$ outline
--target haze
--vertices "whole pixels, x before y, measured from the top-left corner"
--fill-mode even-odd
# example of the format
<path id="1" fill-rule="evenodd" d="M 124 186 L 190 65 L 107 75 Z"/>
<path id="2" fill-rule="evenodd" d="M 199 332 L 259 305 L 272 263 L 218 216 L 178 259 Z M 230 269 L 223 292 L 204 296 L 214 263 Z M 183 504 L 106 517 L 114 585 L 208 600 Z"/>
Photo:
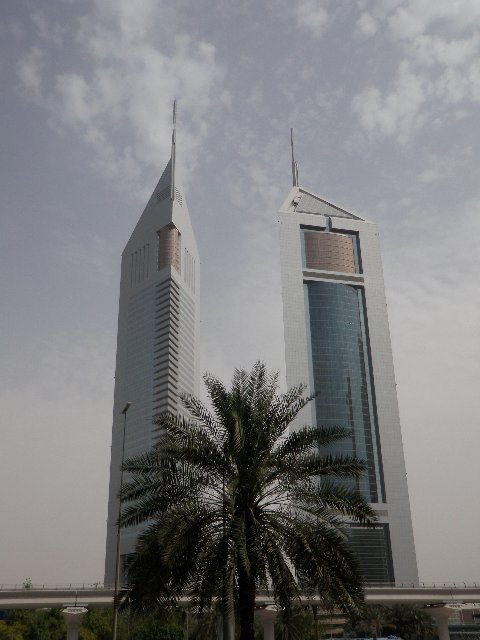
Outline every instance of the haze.
<path id="1" fill-rule="evenodd" d="M 121 252 L 169 156 L 172 100 L 178 97 L 178 156 L 202 261 L 202 366 L 228 381 L 235 366 L 249 366 L 259 357 L 285 375 L 276 213 L 291 185 L 289 129 L 294 126 L 301 185 L 337 204 L 379 224 L 420 580 L 427 582 L 480 582 L 478 486 L 479 482 L 479 309 L 480 183 L 479 178 L 480 4 L 472 0 L 138 0 L 52 0 L 47 3 L 3 0 L 0 10 L 1 151 L 0 156 L 1 265 L 0 504 L 0 583 L 74 583 L 102 581 Z"/>

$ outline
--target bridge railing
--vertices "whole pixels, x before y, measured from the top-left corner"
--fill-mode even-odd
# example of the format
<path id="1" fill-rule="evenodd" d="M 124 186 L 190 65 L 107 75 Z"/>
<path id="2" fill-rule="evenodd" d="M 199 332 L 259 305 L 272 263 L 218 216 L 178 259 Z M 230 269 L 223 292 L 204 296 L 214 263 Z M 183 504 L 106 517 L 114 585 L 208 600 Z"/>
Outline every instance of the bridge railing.
<path id="1" fill-rule="evenodd" d="M 4 583 L 0 584 L 0 591 L 67 591 L 106 590 L 113 589 L 115 585 L 99 582 L 67 583 L 56 583 L 52 584 L 44 583 L 31 583 L 29 582 L 27 586 L 25 583 L 18 583 L 14 584 Z M 365 588 L 410 589 L 416 589 L 420 590 L 425 589 L 475 589 L 480 588 L 480 579 L 479 582 L 433 582 L 429 583 L 425 582 L 416 583 L 369 583 Z M 261 595 L 272 595 L 267 590 Z"/>
<path id="2" fill-rule="evenodd" d="M 10 584 L 6 583 L 0 583 L 0 591 L 35 591 L 44 590 L 48 591 L 85 590 L 97 590 L 113 589 L 115 585 L 106 584 L 99 582 L 86 582 L 82 583 L 57 583 L 53 584 L 41 583 L 29 583 L 27 586 L 23 583 Z"/>

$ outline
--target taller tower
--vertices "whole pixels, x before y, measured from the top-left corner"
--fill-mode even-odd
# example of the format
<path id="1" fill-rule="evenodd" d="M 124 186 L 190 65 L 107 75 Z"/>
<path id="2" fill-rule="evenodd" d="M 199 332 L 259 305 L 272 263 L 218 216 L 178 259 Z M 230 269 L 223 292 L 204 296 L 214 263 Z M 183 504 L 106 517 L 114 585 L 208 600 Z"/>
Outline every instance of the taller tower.
<path id="1" fill-rule="evenodd" d="M 356 486 L 376 510 L 380 525 L 374 530 L 351 525 L 350 542 L 360 562 L 365 580 L 371 583 L 418 583 L 418 578 L 398 408 L 377 225 L 336 206 L 298 186 L 298 171 L 292 157 L 293 186 L 279 212 L 287 383 L 289 387 L 302 382 L 308 383 L 310 391 L 318 394 L 309 406 L 310 415 L 301 417 L 319 425 L 341 425 L 350 430 L 352 435 L 334 448 L 331 453 L 353 454 L 366 461 L 367 470 Z"/>
<path id="2" fill-rule="evenodd" d="M 122 254 L 114 401 L 105 568 L 105 583 L 113 584 L 115 576 L 118 499 L 122 451 L 124 418 L 122 411 L 127 402 L 131 402 L 126 421 L 125 446 L 125 458 L 140 454 L 150 449 L 156 436 L 152 422 L 153 416 L 167 410 L 176 413 L 179 409 L 179 395 L 183 392 L 199 395 L 199 302 L 200 260 L 185 197 L 175 166 L 175 115 L 171 157 Z M 120 553 L 122 557 L 132 552 L 139 532 L 138 527 L 122 530 Z"/>

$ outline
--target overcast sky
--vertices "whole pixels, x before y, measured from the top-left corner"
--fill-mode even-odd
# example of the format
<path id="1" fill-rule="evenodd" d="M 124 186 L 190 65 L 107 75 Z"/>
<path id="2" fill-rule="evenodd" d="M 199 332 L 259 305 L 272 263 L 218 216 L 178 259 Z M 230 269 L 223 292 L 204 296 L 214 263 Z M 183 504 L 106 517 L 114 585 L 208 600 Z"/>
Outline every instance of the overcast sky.
<path id="1" fill-rule="evenodd" d="M 0 188 L 1 334 L 0 426 L 0 583 L 18 583 L 29 577 L 36 583 L 102 581 L 103 571 L 121 252 L 169 157 L 172 99 L 178 96 L 178 158 L 202 261 L 202 367 L 229 381 L 235 365 L 249 366 L 259 357 L 285 375 L 276 214 L 291 185 L 289 127 L 294 126 L 301 187 L 379 224 L 420 580 L 427 582 L 480 582 L 479 274 L 480 216 L 479 143 L 480 85 L 480 2 L 476 0 L 86 0 L 0 0 Z"/>

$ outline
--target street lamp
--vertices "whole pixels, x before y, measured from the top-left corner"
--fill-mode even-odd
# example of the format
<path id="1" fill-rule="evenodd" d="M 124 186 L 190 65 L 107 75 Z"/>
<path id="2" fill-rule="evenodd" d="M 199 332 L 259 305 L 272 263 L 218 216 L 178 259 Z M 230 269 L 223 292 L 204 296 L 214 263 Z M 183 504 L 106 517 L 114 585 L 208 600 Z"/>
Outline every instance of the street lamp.
<path id="1" fill-rule="evenodd" d="M 123 426 L 122 453 L 120 472 L 120 487 L 118 503 L 117 535 L 116 550 L 116 560 L 115 579 L 114 592 L 113 613 L 112 636 L 112 640 L 116 640 L 117 635 L 118 615 L 118 594 L 120 571 L 120 548 L 121 528 L 120 523 L 122 504 L 123 474 L 123 470 L 125 450 L 125 441 L 126 427 L 127 413 L 132 403 L 127 402 L 121 413 L 124 417 Z"/>

